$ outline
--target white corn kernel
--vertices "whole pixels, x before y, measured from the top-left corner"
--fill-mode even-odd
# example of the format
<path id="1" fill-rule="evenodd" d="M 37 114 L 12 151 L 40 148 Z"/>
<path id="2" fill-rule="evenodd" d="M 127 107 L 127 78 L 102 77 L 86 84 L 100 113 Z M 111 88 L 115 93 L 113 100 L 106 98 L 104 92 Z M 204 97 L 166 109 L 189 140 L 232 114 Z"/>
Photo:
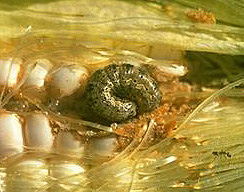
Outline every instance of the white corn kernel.
<path id="1" fill-rule="evenodd" d="M 0 115 L 0 158 L 3 158 L 7 156 L 14 155 L 23 151 L 23 144 L 22 127 L 21 123 L 17 115 L 13 113 L 7 112 L 1 112 Z"/>
<path id="2" fill-rule="evenodd" d="M 55 140 L 55 152 L 62 154 L 64 153 L 68 155 L 72 155 L 79 156 L 77 157 L 83 156 L 84 152 L 84 144 L 80 141 L 74 137 L 75 136 L 71 134 L 73 133 L 67 132 L 59 132 L 56 137 Z"/>
<path id="3" fill-rule="evenodd" d="M 59 161 L 55 161 L 50 165 L 49 170 L 49 175 L 57 181 L 54 185 L 51 186 L 50 191 L 78 191 L 76 190 L 83 191 L 81 185 L 80 187 L 80 183 L 85 179 L 85 175 L 81 174 L 85 172 L 85 169 L 80 165 L 76 163 L 72 162 Z M 63 184 L 58 182 L 59 180 L 59 178 L 65 178 L 66 176 L 65 183 Z M 74 175 L 76 176 L 74 177 L 72 177 Z M 69 176 L 71 176 L 71 177 L 70 179 Z"/>
<path id="4" fill-rule="evenodd" d="M 20 60 L 16 59 L 2 59 L 4 60 L 0 60 L 0 86 L 2 86 L 6 85 L 8 87 L 14 87 L 18 83 L 20 74 L 21 72 L 21 64 Z"/>
<path id="5" fill-rule="evenodd" d="M 25 119 L 25 125 L 24 129 L 25 143 L 28 149 L 37 150 L 43 150 L 48 151 L 51 149 L 53 141 L 52 136 L 51 127 L 47 116 L 41 113 L 37 112 L 33 113 L 31 113 L 26 116 Z"/>
<path id="6" fill-rule="evenodd" d="M 88 74 L 87 70 L 83 67 L 82 67 L 75 65 L 69 65 L 67 66 L 63 66 L 58 69 L 52 74 L 51 75 L 49 84 L 49 88 L 51 95 L 51 96 L 58 97 L 62 98 L 60 97 L 68 96 L 72 94 L 78 89 L 79 89 L 86 80 L 88 76 Z"/>
<path id="7" fill-rule="evenodd" d="M 24 84 L 24 87 L 27 87 L 40 88 L 44 86 L 44 84 L 46 76 L 51 68 L 52 68 L 52 65 L 50 61 L 46 59 L 39 59 L 35 61 L 33 65 L 33 68 L 30 72 L 27 79 L 26 80 Z"/>
<path id="8" fill-rule="evenodd" d="M 5 180 L 6 187 L 6 191 L 21 192 L 27 192 L 40 191 L 37 189 L 39 189 L 47 184 L 46 179 L 47 181 L 48 174 L 48 170 L 46 165 L 44 161 L 40 160 L 31 159 L 27 160 L 21 161 L 7 168 L 7 174 Z"/>
<path id="9" fill-rule="evenodd" d="M 95 158 L 96 155 L 101 156 L 112 156 L 114 151 L 115 151 L 116 147 L 116 137 L 108 136 L 110 137 L 105 137 L 93 138 L 89 140 L 88 145 L 88 149 L 89 153 L 93 154 Z"/>

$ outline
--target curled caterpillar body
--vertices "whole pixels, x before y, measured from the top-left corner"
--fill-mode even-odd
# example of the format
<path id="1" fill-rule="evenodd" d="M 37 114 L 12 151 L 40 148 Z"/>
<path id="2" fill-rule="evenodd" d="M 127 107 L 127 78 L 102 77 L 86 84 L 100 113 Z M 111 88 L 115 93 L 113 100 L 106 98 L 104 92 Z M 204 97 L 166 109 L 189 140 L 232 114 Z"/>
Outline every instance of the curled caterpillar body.
<path id="1" fill-rule="evenodd" d="M 146 71 L 139 67 L 129 64 L 125 64 L 119 65 L 113 64 L 106 67 L 95 72 L 92 76 L 87 86 L 86 91 L 86 95 L 88 102 L 94 113 L 95 113 L 102 118 L 110 122 L 120 122 L 131 118 L 139 114 L 146 112 L 151 111 L 157 107 L 160 103 L 162 95 L 158 87 L 157 83 Z"/>

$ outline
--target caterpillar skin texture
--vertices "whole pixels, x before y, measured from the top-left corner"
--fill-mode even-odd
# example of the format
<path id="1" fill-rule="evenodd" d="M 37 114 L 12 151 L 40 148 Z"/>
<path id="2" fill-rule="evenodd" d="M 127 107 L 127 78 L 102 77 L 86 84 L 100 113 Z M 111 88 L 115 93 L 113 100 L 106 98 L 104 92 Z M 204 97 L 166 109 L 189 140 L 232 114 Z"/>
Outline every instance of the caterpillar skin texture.
<path id="1" fill-rule="evenodd" d="M 146 71 L 139 67 L 129 64 L 115 65 L 117 64 L 112 64 L 102 69 L 98 70 L 92 75 L 85 92 L 87 100 L 89 105 L 92 109 L 95 114 L 104 119 L 110 122 L 119 122 L 127 120 L 137 115 L 142 113 L 151 111 L 157 107 L 160 103 L 162 95 L 158 87 L 157 83 Z"/>

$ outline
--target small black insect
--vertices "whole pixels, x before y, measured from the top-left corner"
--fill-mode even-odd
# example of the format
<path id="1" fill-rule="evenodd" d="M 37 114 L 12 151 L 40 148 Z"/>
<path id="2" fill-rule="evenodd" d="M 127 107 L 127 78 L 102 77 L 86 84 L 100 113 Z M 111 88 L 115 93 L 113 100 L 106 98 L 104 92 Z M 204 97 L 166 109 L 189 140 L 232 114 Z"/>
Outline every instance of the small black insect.
<path id="1" fill-rule="evenodd" d="M 89 105 L 95 114 L 104 119 L 110 122 L 119 122 L 130 119 L 138 114 L 151 111 L 157 107 L 160 103 L 162 96 L 157 83 L 144 69 L 130 64 L 124 64 L 120 65 L 112 64 L 107 66 L 102 69 L 96 71 L 91 77 L 90 81 L 89 81 L 85 91 L 85 96 Z"/>
<path id="2" fill-rule="evenodd" d="M 221 151 L 213 151 L 212 154 L 217 157 L 218 156 L 225 156 L 229 158 L 233 157 L 232 156 L 229 152 Z"/>

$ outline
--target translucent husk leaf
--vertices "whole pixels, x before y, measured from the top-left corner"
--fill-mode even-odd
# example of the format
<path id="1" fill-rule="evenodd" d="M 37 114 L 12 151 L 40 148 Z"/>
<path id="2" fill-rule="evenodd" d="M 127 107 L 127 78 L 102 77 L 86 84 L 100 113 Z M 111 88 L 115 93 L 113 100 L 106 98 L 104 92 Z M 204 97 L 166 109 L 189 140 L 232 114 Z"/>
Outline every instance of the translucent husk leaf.
<path id="1" fill-rule="evenodd" d="M 241 1 L 233 0 L 225 2 L 216 0 L 213 6 L 211 1 L 199 2 L 201 1 L 155 1 L 151 2 L 143 1 L 125 1 L 107 0 L 103 1 L 95 0 L 85 0 L 83 1 L 59 1 L 44 3 L 27 4 L 26 6 L 14 5 L 8 5 L 2 4 L 1 16 L 1 37 L 17 37 L 22 35 L 21 29 L 31 26 L 35 30 L 41 33 L 51 35 L 53 31 L 60 31 L 71 34 L 78 31 L 79 35 L 84 37 L 97 36 L 107 39 L 115 39 L 119 40 L 143 42 L 147 44 L 158 44 L 169 45 L 181 50 L 207 51 L 211 52 L 231 54 L 244 54 L 244 42 L 243 19 L 243 7 Z M 194 8 L 205 9 L 212 12 L 215 16 L 217 20 L 217 24 L 208 24 L 194 23 L 189 20 L 186 15 L 187 11 Z"/>
<path id="2" fill-rule="evenodd" d="M 101 60 L 107 60 L 106 56 L 100 54 L 92 48 L 109 41 L 127 41 L 140 42 L 151 45 L 159 44 L 172 46 L 176 49 L 242 55 L 244 54 L 243 7 L 243 1 L 215 1 L 214 6 L 211 1 L 151 1 L 146 1 L 85 0 L 81 1 L 57 1 L 44 3 L 32 2 L 22 5 L 17 1 L 15 5 L 1 4 L 0 19 L 0 37 L 2 42 L 10 43 L 12 39 L 22 38 L 27 26 L 31 26 L 33 32 L 31 36 L 24 37 L 20 47 L 23 57 L 30 60 L 51 54 L 59 56 L 65 53 L 64 58 L 72 46 L 76 43 L 77 49 L 71 51 L 76 57 L 84 58 L 89 54 L 89 58 L 86 62 L 95 64 Z M 43 177 L 40 171 L 42 178 L 44 182 L 32 190 L 39 191 L 47 191 L 51 187 L 58 184 L 65 186 L 64 191 L 151 191 L 187 191 L 191 190 L 200 191 L 240 191 L 244 190 L 243 180 L 244 175 L 243 150 L 244 133 L 243 104 L 243 79 L 215 93 L 206 100 L 183 122 L 179 122 L 179 128 L 173 136 L 144 151 L 143 145 L 151 129 L 150 123 L 146 130 L 142 130 L 141 136 L 138 140 L 134 140 L 126 149 L 113 160 L 86 172 L 62 178 L 55 180 L 48 176 Z M 186 18 L 185 11 L 194 8 L 208 9 L 216 16 L 217 24 L 209 24 L 193 23 Z M 50 44 L 53 42 L 57 43 L 56 47 L 52 45 L 53 50 L 46 49 L 42 52 L 35 53 L 38 49 L 29 44 L 34 41 L 36 37 L 48 37 Z M 36 178 L 26 177 L 25 172 L 21 169 L 13 171 L 8 178 L 10 182 L 22 175 L 22 180 L 36 180 Z M 173 17 L 165 13 L 162 7 L 170 5 L 173 9 Z M 224 155 L 215 156 L 212 152 L 221 152 L 231 153 L 231 158 Z M 91 43 L 91 49 L 87 49 L 84 45 Z M 5 177 L 4 168 L 1 177 Z M 40 167 L 45 171 L 47 167 Z M 17 51 L 16 56 L 20 53 Z"/>

